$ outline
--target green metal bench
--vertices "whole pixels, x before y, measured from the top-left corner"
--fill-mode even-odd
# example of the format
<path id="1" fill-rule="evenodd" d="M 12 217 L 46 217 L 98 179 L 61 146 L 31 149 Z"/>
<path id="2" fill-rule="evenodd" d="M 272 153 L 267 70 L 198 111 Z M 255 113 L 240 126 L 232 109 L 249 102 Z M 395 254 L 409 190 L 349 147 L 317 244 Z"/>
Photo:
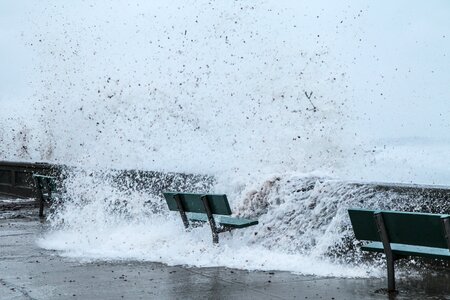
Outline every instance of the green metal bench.
<path id="1" fill-rule="evenodd" d="M 387 262 L 388 284 L 388 292 L 395 292 L 394 261 L 412 256 L 450 260 L 450 215 L 406 212 L 386 211 L 379 211 L 360 209 L 349 209 L 348 211 L 356 239 L 371 242 L 361 248 L 365 251 L 385 253 Z"/>
<path id="2" fill-rule="evenodd" d="M 219 239 L 218 234 L 222 232 L 229 231 L 235 229 L 248 227 L 258 224 L 257 220 L 244 219 L 230 216 L 232 213 L 226 195 L 204 194 L 183 193 L 171 192 L 165 192 L 163 193 L 170 211 L 179 211 L 181 217 L 185 228 L 190 228 L 190 221 L 195 223 L 200 222 L 209 222 L 211 228 L 213 239 L 213 243 L 218 243 Z"/>
<path id="3" fill-rule="evenodd" d="M 53 203 L 55 199 L 60 196 L 59 188 L 58 190 L 56 177 L 37 174 L 33 174 L 32 176 L 34 180 L 36 188 L 36 197 L 38 201 L 39 205 L 39 217 L 44 217 L 44 209 L 45 203 Z"/>

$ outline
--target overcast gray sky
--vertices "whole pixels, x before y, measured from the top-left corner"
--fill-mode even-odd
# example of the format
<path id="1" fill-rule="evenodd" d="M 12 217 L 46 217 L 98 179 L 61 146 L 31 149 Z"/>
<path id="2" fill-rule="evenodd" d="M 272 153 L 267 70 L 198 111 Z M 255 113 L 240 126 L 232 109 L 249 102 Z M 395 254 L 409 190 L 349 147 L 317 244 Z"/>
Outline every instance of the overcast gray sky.
<path id="1" fill-rule="evenodd" d="M 23 35 L 30 30 L 31 22 L 29 10 L 31 2 L 23 0 L 18 1 L 2 0 L 0 3 L 0 99 L 4 104 L 7 100 L 11 104 L 25 103 L 32 93 L 29 83 L 31 77 L 35 71 L 32 48 L 26 45 L 27 42 Z"/>

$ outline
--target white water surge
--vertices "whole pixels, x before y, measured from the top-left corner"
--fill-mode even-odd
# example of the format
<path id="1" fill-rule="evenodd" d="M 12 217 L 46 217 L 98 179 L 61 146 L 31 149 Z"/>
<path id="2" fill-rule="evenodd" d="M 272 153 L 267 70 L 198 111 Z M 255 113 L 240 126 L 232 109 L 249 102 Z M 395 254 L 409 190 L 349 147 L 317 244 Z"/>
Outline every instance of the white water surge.
<path id="1" fill-rule="evenodd" d="M 100 259 L 133 259 L 163 262 L 171 265 L 218 266 L 254 270 L 281 270 L 323 276 L 344 276 L 355 277 L 382 276 L 381 261 L 364 263 L 361 252 L 354 247 L 348 252 L 350 231 L 346 208 L 362 200 L 353 196 L 361 194 L 368 199 L 366 204 L 375 208 L 381 199 L 368 194 L 363 188 L 350 188 L 344 184 L 321 179 L 317 177 L 288 174 L 273 177 L 259 186 L 251 187 L 247 185 L 244 190 L 237 190 L 229 194 L 233 211 L 240 216 L 258 218 L 259 225 L 249 228 L 221 234 L 218 246 L 213 244 L 209 225 L 185 231 L 178 213 L 169 212 L 160 195 L 151 195 L 132 189 L 119 189 L 109 176 L 103 174 L 90 173 L 75 175 L 67 180 L 69 193 L 65 204 L 56 211 L 49 219 L 54 230 L 39 240 L 39 244 L 42 248 L 59 250 L 63 255 L 88 261 Z M 204 186 L 192 184 L 190 190 L 199 192 L 205 190 Z"/>
<path id="2" fill-rule="evenodd" d="M 61 250 L 60 254 L 86 259 L 140 259 L 175 264 L 285 270 L 309 274 L 341 276 L 379 276 L 382 269 L 365 267 L 357 248 L 351 246 L 346 210 L 349 206 L 382 207 L 389 201 L 374 196 L 372 192 L 318 178 L 329 178 L 446 184 L 450 181 L 448 123 L 449 104 L 450 28 L 447 3 L 340 1 L 263 1 L 256 4 L 245 1 L 108 1 L 41 1 L 19 9 L 18 36 L 3 30 L 24 43 L 30 57 L 22 64 L 24 83 L 16 87 L 4 88 L 0 100 L 5 108 L 0 113 L 1 159 L 61 163 L 94 171 L 114 168 L 196 173 L 216 176 L 215 186 L 199 183 L 185 184 L 184 190 L 228 193 L 234 211 L 241 215 L 259 217 L 259 226 L 222 235 L 220 246 L 212 246 L 207 226 L 185 233 L 177 215 L 169 214 L 161 201 L 159 190 L 149 194 L 137 189 L 123 190 L 106 176 L 75 171 L 66 181 L 66 204 L 51 217 L 53 231 L 38 241 L 43 248 Z"/>

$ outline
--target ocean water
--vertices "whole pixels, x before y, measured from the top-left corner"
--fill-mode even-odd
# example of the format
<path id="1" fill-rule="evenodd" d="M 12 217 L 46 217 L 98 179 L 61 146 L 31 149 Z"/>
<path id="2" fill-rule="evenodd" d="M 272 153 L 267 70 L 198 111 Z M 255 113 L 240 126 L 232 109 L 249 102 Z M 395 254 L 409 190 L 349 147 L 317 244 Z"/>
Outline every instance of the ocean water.
<path id="1" fill-rule="evenodd" d="M 446 185 L 450 179 L 449 123 L 446 117 L 449 112 L 450 22 L 445 13 L 450 6 L 446 3 L 343 1 L 263 1 L 256 4 L 245 1 L 224 2 L 196 0 L 186 1 L 102 1 L 91 3 L 87 1 L 25 3 L 20 5 L 5 1 L 0 29 L 7 38 L 0 56 L 5 67 L 1 73 L 4 78 L 16 78 L 1 88 L 0 157 L 6 160 L 43 161 L 79 167 L 85 170 L 71 174 L 66 183 L 66 203 L 51 216 L 52 231 L 37 242 L 40 246 L 81 259 L 142 259 L 174 264 L 284 270 L 308 274 L 342 276 L 381 276 L 381 261 L 369 268 L 351 238 L 346 208 L 363 203 L 365 207 L 382 207 L 390 202 L 370 191 L 341 183 L 346 180 L 439 184 Z M 203 174 L 215 177 L 214 184 L 197 182 L 183 186 L 187 190 L 227 193 L 236 214 L 259 218 L 258 226 L 223 235 L 220 246 L 212 246 L 207 226 L 185 233 L 177 216 L 166 211 L 158 190 L 150 193 L 131 188 L 125 191 L 110 180 L 107 169 L 131 169 Z"/>

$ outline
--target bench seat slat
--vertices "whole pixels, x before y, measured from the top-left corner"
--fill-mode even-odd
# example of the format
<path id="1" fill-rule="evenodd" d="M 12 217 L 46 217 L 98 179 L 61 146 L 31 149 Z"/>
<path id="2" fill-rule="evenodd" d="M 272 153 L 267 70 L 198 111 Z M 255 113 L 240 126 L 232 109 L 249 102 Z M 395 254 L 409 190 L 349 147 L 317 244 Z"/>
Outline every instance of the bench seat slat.
<path id="1" fill-rule="evenodd" d="M 259 224 L 257 220 L 251 220 L 249 219 L 232 217 L 219 215 L 215 215 L 214 218 L 217 224 L 224 226 L 235 228 L 243 228 L 255 225 Z M 206 214 L 200 213 L 186 213 L 187 218 L 192 221 L 207 222 L 208 218 Z"/>
<path id="2" fill-rule="evenodd" d="M 391 243 L 391 248 L 393 253 L 397 255 L 404 256 L 418 256 L 422 257 L 433 258 L 450 259 L 450 251 L 445 248 L 439 248 L 420 246 L 414 246 L 402 244 Z M 365 251 L 376 252 L 384 252 L 383 245 L 381 242 L 373 242 L 361 247 L 361 249 Z"/>
<path id="3" fill-rule="evenodd" d="M 53 176 L 41 175 L 37 174 L 33 174 L 33 177 L 40 178 L 48 179 L 53 180 L 56 178 Z"/>
<path id="4" fill-rule="evenodd" d="M 53 192 L 53 190 L 51 194 L 53 198 L 54 197 L 62 197 L 62 193 L 60 192 Z M 46 192 L 43 193 L 44 196 L 48 196 L 48 193 Z"/>

